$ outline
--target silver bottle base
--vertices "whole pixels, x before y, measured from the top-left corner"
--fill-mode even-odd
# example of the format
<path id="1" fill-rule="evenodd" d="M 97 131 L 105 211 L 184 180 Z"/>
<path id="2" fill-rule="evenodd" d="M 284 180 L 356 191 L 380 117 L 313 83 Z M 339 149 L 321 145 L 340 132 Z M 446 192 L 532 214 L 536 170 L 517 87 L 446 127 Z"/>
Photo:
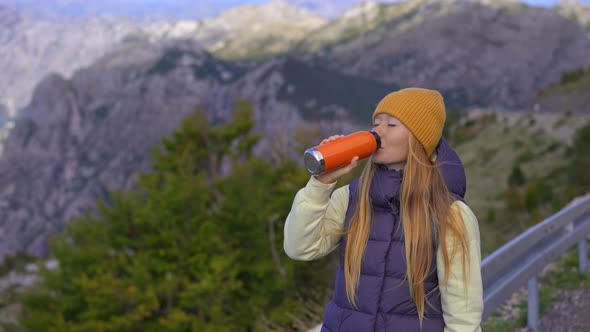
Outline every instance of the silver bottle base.
<path id="1" fill-rule="evenodd" d="M 304 153 L 304 163 L 307 170 L 311 175 L 320 175 L 325 169 L 325 162 L 323 157 L 321 153 L 315 148 L 309 148 Z"/>

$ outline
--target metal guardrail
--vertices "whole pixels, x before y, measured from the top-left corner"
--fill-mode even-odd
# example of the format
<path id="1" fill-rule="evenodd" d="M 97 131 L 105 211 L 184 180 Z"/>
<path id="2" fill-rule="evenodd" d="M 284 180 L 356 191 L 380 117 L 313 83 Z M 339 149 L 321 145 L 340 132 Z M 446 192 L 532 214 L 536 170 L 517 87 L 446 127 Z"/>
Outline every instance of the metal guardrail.
<path id="1" fill-rule="evenodd" d="M 483 320 L 492 313 L 509 297 L 526 283 L 528 283 L 528 326 L 536 331 L 539 315 L 538 286 L 537 277 L 546 265 L 557 258 L 578 242 L 579 270 L 583 273 L 588 273 L 587 238 L 590 234 L 590 197 L 586 197 L 575 202 L 521 234 L 485 258 L 482 262 L 482 275 L 484 290 L 484 305 Z"/>
<path id="2" fill-rule="evenodd" d="M 587 239 L 590 234 L 590 195 L 584 198 L 576 200 L 562 210 L 522 233 L 485 258 L 482 262 L 482 273 L 484 304 L 483 321 L 514 293 L 524 285 L 528 283 L 528 326 L 536 331 L 538 325 L 539 317 L 538 275 L 546 265 L 557 258 L 578 242 L 579 268 L 580 273 L 588 273 L 588 256 Z M 319 332 L 321 325 L 314 328 L 308 332 Z"/>

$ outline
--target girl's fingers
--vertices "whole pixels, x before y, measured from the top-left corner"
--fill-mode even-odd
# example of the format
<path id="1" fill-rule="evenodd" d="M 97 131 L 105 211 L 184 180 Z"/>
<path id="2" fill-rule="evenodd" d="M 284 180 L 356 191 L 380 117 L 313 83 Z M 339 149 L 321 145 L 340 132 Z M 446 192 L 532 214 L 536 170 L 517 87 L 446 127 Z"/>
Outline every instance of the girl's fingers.
<path id="1" fill-rule="evenodd" d="M 333 183 L 339 179 L 341 177 L 351 172 L 354 168 L 358 166 L 358 163 L 359 157 L 354 157 L 351 161 L 351 163 L 344 167 L 340 168 L 337 169 L 327 173 L 316 176 L 316 180 L 317 178 L 320 182 L 327 183 Z"/>
<path id="2" fill-rule="evenodd" d="M 348 173 L 354 169 L 358 164 L 359 157 L 354 157 L 351 161 L 351 163 L 350 164 L 346 166 L 348 168 L 346 173 Z"/>
<path id="3" fill-rule="evenodd" d="M 327 143 L 338 139 L 342 137 L 344 137 L 344 135 L 333 135 L 329 137 L 321 141 L 322 142 L 318 145 L 322 145 Z"/>

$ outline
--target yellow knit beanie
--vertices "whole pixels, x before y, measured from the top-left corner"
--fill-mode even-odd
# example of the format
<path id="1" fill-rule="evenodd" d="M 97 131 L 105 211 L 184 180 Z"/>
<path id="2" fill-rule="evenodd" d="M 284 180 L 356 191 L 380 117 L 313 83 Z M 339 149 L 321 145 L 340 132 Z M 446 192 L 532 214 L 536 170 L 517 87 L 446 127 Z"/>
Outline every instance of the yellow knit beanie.
<path id="1" fill-rule="evenodd" d="M 382 99 L 377 106 L 373 114 L 373 121 L 377 114 L 384 113 L 390 114 L 400 120 L 411 132 L 422 145 L 428 157 L 432 155 L 441 138 L 446 116 L 444 102 L 442 95 L 438 91 L 419 88 L 406 88 L 389 94 Z"/>

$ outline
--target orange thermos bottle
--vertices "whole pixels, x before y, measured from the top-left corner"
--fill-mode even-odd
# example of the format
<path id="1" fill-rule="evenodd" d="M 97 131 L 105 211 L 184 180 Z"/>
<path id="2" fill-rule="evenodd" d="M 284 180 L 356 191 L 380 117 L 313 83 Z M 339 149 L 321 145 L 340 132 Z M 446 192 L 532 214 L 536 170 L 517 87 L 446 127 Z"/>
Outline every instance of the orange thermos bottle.
<path id="1" fill-rule="evenodd" d="M 304 163 L 306 168 L 310 174 L 315 175 L 326 173 L 349 164 L 352 159 L 357 156 L 361 159 L 368 157 L 374 153 L 381 145 L 380 138 L 378 134 L 372 131 L 359 131 L 333 141 L 306 150 L 304 154 Z"/>

